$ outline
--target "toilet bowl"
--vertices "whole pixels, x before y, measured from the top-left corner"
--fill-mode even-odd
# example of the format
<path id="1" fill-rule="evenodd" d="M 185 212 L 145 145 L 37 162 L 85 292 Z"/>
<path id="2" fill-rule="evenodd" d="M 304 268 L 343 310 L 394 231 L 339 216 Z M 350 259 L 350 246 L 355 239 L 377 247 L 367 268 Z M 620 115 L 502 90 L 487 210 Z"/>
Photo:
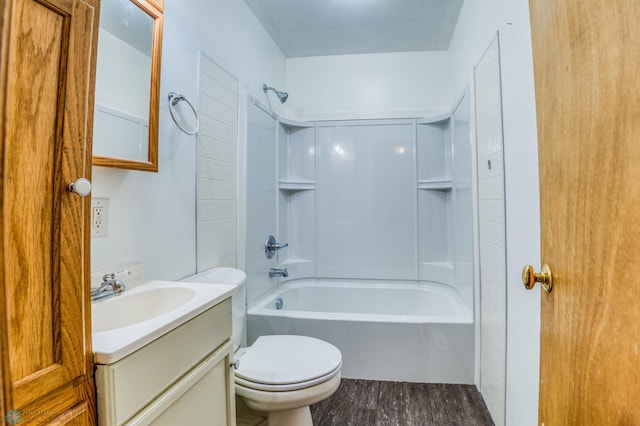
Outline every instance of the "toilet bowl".
<path id="1" fill-rule="evenodd" d="M 309 406 L 322 400 L 334 393 L 340 383 L 341 353 L 336 347 L 321 340 L 305 336 L 276 335 L 259 337 L 239 358 L 239 365 L 235 372 L 236 394 L 244 399 L 245 404 L 253 410 L 269 414 L 269 426 L 280 425 L 312 425 Z"/>
<path id="2" fill-rule="evenodd" d="M 340 384 L 342 359 L 339 349 L 327 342 L 312 337 L 292 335 L 271 335 L 259 337 L 251 346 L 243 347 L 238 346 L 245 341 L 246 314 L 245 309 L 245 287 L 246 275 L 242 271 L 232 268 L 216 268 L 188 278 L 183 281 L 213 284 L 229 284 L 236 285 L 237 289 L 232 296 L 233 336 L 235 347 L 235 392 L 250 409 L 267 415 L 269 426 L 313 426 L 309 406 L 321 401 L 334 393 Z"/>

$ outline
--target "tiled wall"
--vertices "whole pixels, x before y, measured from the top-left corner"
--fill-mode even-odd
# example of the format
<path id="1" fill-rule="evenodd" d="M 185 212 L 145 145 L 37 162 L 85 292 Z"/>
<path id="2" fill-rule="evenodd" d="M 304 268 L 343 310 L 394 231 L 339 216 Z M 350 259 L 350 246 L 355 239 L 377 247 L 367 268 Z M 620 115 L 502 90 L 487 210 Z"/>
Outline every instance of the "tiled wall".
<path id="1" fill-rule="evenodd" d="M 497 36 L 475 68 L 474 77 L 475 81 L 478 190 L 479 249 L 480 271 L 480 389 L 496 425 L 504 425 L 505 403 L 506 333 L 506 256 L 503 139 L 499 43 Z"/>
<path id="2" fill-rule="evenodd" d="M 197 272 L 220 266 L 237 267 L 237 233 L 238 210 L 237 206 L 238 176 L 238 80 L 220 67 L 212 60 L 202 53 L 200 59 L 200 129 L 198 133 L 198 172 L 197 227 Z"/>

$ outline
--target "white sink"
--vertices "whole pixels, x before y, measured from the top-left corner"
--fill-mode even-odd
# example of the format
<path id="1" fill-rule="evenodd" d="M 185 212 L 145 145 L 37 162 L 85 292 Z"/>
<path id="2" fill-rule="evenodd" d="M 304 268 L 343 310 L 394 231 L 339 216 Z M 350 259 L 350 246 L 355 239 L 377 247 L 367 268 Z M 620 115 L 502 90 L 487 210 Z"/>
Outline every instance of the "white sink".
<path id="1" fill-rule="evenodd" d="M 152 319 L 176 309 L 187 303 L 195 297 L 197 292 L 192 289 L 183 286 L 179 287 L 148 288 L 134 293 L 123 293 L 99 303 L 92 304 L 92 329 L 94 333 L 111 330 L 128 326 Z"/>
<path id="2" fill-rule="evenodd" d="M 115 362 L 170 331 L 232 295 L 236 287 L 232 285 L 213 285 L 181 282 L 149 281 L 121 294 L 92 303 L 92 329 L 94 361 L 99 364 L 109 364 Z"/>

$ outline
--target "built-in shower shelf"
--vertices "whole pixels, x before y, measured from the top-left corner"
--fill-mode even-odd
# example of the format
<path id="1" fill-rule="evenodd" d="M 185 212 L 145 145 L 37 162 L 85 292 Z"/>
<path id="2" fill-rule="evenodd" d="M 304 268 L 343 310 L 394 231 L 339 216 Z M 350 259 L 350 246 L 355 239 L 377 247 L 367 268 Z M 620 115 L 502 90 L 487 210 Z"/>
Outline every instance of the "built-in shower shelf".
<path id="1" fill-rule="evenodd" d="M 316 185 L 314 181 L 305 181 L 283 180 L 279 180 L 279 189 L 287 191 L 297 191 L 314 190 L 316 189 Z"/>
<path id="2" fill-rule="evenodd" d="M 454 182 L 454 186 L 458 189 L 471 189 L 471 182 L 467 180 L 458 180 Z"/>
<path id="3" fill-rule="evenodd" d="M 301 259 L 289 258 L 284 261 L 279 263 L 280 266 L 285 266 L 294 264 L 313 263 L 313 260 L 307 259 Z"/>
<path id="4" fill-rule="evenodd" d="M 417 184 L 418 189 L 445 190 L 450 190 L 452 187 L 452 179 L 434 179 L 432 180 L 419 180 Z"/>
<path id="5" fill-rule="evenodd" d="M 315 276 L 315 263 L 312 259 L 296 258 L 289 258 L 279 262 L 278 266 L 284 268 L 288 270 L 289 275 L 288 279 L 292 279 L 305 278 Z"/>
<path id="6" fill-rule="evenodd" d="M 454 276 L 454 266 L 452 262 L 424 262 L 420 264 L 420 279 L 423 280 L 439 282 L 440 283 L 452 285 Z"/>

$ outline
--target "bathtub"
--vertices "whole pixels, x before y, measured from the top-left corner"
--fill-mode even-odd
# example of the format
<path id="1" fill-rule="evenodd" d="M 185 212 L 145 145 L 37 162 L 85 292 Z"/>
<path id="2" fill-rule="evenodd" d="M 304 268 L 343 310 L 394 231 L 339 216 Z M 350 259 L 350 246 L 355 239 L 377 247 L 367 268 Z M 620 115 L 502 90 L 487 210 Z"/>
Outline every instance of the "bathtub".
<path id="1" fill-rule="evenodd" d="M 474 328 L 472 315 L 450 287 L 432 283 L 422 283 L 362 281 L 342 282 L 322 280 L 299 280 L 280 285 L 272 292 L 252 303 L 247 310 L 248 339 L 250 344 L 261 335 L 276 334 L 295 334 L 316 337 L 332 343 L 342 351 L 343 359 L 342 376 L 348 378 L 419 382 L 472 384 L 474 379 Z"/>

